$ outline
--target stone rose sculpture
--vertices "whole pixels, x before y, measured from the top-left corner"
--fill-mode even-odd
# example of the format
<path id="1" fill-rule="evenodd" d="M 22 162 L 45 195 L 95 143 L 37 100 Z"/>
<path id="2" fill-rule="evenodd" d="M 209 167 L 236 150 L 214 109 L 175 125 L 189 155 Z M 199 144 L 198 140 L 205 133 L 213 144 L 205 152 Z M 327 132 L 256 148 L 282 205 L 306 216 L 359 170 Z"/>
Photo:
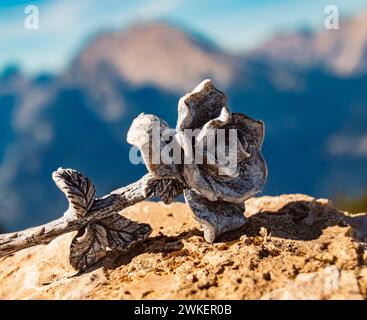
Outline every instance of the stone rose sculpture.
<path id="1" fill-rule="evenodd" d="M 52 174 L 55 183 L 68 199 L 69 207 L 61 218 L 44 225 L 9 234 L 0 235 L 0 257 L 4 256 L 28 247 L 48 243 L 59 235 L 73 231 L 77 231 L 70 248 L 70 263 L 78 270 L 84 270 L 102 260 L 107 254 L 117 252 L 121 254 L 139 241 L 145 240 L 151 234 L 151 228 L 148 224 L 134 222 L 118 214 L 125 208 L 150 197 L 158 196 L 167 204 L 183 193 L 186 201 L 203 230 L 205 240 L 211 244 L 222 234 L 239 228 L 246 222 L 244 201 L 262 190 L 267 176 L 266 164 L 260 152 L 264 136 L 264 124 L 240 113 L 231 113 L 228 108 L 226 95 L 215 88 L 211 80 L 205 80 L 192 91 L 181 98 L 178 105 L 178 119 L 176 129 L 170 129 L 166 122 L 153 115 L 140 114 L 133 122 L 128 133 L 127 141 L 139 148 L 149 173 L 136 182 L 126 187 L 120 188 L 101 198 L 95 198 L 95 188 L 90 180 L 75 170 L 60 168 Z"/>

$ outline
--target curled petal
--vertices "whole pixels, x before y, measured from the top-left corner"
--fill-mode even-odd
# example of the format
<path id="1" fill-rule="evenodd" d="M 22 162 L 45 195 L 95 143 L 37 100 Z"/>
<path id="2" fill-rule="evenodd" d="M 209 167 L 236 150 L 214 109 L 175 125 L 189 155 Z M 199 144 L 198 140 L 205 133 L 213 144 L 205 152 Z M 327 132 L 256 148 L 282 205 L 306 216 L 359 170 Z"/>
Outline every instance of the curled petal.
<path id="1" fill-rule="evenodd" d="M 253 119 L 244 114 L 238 113 L 232 113 L 232 120 L 231 125 L 239 130 L 239 138 L 246 141 L 246 143 L 254 145 L 260 150 L 261 149 L 265 134 L 265 129 L 263 121 Z"/>
<path id="2" fill-rule="evenodd" d="M 207 79 L 202 82 L 191 92 L 180 98 L 178 106 L 178 119 L 176 129 L 178 131 L 186 129 L 194 129 L 201 128 L 204 124 L 213 119 L 219 117 L 220 114 L 223 107 L 226 107 L 227 103 L 227 98 L 224 93 L 215 88 L 211 80 Z"/>
<path id="3" fill-rule="evenodd" d="M 214 150 L 206 149 L 205 154 L 207 162 L 200 164 L 186 164 L 183 168 L 183 176 L 187 185 L 197 191 L 211 201 L 216 201 L 220 200 L 238 203 L 241 203 L 262 190 L 267 177 L 267 168 L 264 160 L 260 152 L 260 150 L 264 136 L 264 127 L 263 122 L 252 119 L 245 115 L 236 113 L 230 114 L 226 108 L 223 108 L 220 117 L 211 120 L 206 124 L 203 127 L 197 138 L 197 142 L 201 142 L 205 137 L 207 143 L 210 133 L 210 129 L 223 129 L 227 132 L 233 128 L 235 131 L 235 141 L 230 142 L 233 138 L 220 142 L 217 137 L 216 144 Z M 236 147 L 237 151 L 232 159 L 215 157 L 215 155 L 226 153 L 228 156 L 230 149 Z M 215 161 L 209 162 L 209 158 Z"/>
<path id="4" fill-rule="evenodd" d="M 244 204 L 229 203 L 224 201 L 210 201 L 196 192 L 188 189 L 184 191 L 184 194 L 186 202 L 192 210 L 196 219 L 203 229 L 205 240 L 210 243 L 214 242 L 219 236 L 226 232 L 235 230 L 244 225 L 247 219 L 244 214 L 245 208 Z"/>
<path id="5" fill-rule="evenodd" d="M 220 116 L 207 122 L 203 127 L 196 138 L 196 152 L 201 149 L 206 144 L 204 155 L 206 162 L 201 168 L 212 175 L 217 176 L 217 179 L 222 180 L 222 181 L 235 178 L 239 174 L 238 166 L 235 168 L 230 168 L 228 161 L 225 157 L 218 157 L 218 155 L 229 154 L 230 149 L 236 147 L 236 151 L 235 158 L 232 159 L 235 165 L 242 160 L 250 157 L 250 155 L 247 151 L 247 144 L 246 137 L 240 140 L 238 136 L 238 130 L 232 123 L 232 119 L 231 114 L 226 107 L 223 107 Z M 234 136 L 231 136 L 231 132 L 235 134 Z M 215 143 L 210 144 L 210 140 Z M 234 130 L 234 133 L 229 131 Z M 242 138 L 243 134 L 239 136 Z"/>
<path id="6" fill-rule="evenodd" d="M 196 139 L 197 139 L 198 142 L 202 141 L 205 137 L 207 137 L 210 131 L 210 130 L 214 130 L 221 129 L 231 121 L 231 115 L 227 107 L 223 107 L 219 116 L 218 117 L 208 121 L 203 127 L 200 132 Z"/>
<path id="7" fill-rule="evenodd" d="M 211 174 L 204 165 L 184 165 L 184 174 L 185 182 L 192 188 L 211 201 L 217 201 L 221 200 L 240 204 L 261 191 L 265 183 L 267 176 L 267 168 L 262 156 L 256 148 L 253 148 L 249 158 L 242 161 L 238 164 L 238 175 L 232 179 L 225 180 L 218 176 Z"/>
<path id="8" fill-rule="evenodd" d="M 162 161 L 162 150 L 168 145 L 164 138 L 167 134 L 167 132 L 171 132 L 174 129 L 170 129 L 167 123 L 156 116 L 152 115 L 147 115 L 142 113 L 134 120 L 127 134 L 127 142 L 139 148 L 148 170 L 155 178 L 176 178 L 180 177 L 179 169 L 175 163 L 167 161 L 167 162 Z"/>

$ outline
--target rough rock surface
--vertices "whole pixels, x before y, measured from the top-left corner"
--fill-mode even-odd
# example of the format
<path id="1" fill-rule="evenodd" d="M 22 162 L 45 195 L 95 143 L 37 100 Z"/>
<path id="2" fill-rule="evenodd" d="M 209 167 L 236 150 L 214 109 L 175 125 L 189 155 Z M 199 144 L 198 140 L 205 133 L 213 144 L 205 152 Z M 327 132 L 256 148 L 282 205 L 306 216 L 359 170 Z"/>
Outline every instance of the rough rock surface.
<path id="1" fill-rule="evenodd" d="M 361 299 L 367 299 L 367 215 L 363 214 L 350 216 L 334 209 L 328 201 L 303 195 L 285 195 L 278 197 L 264 197 L 248 200 L 246 214 L 249 218 L 248 223 L 237 232 L 224 235 L 218 243 L 208 244 L 204 241 L 190 210 L 184 203 L 165 205 L 161 203 L 143 202 L 125 210 L 124 215 L 138 221 L 151 223 L 154 231 L 149 239 L 135 247 L 123 257 L 109 256 L 102 265 L 78 275 L 68 263 L 68 250 L 73 234 L 64 235 L 47 245 L 30 248 L 0 260 L 0 298 L 5 299 L 173 299 Z"/>

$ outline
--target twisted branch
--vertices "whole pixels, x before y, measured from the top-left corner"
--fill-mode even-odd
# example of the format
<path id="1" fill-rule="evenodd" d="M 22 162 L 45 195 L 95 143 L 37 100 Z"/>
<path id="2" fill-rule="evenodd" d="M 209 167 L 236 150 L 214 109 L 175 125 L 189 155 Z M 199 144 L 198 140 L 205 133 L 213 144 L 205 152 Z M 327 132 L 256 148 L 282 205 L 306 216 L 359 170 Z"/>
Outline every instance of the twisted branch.
<path id="1" fill-rule="evenodd" d="M 165 180 L 158 180 L 147 174 L 137 181 L 125 187 L 120 188 L 101 198 L 94 199 L 95 189 L 90 180 L 74 170 L 61 168 L 53 173 L 53 178 L 58 187 L 65 193 L 69 202 L 69 208 L 61 218 L 40 226 L 17 232 L 0 235 L 0 258 L 20 250 L 34 246 L 48 243 L 60 235 L 74 231 L 79 231 L 71 244 L 70 262 L 75 268 L 80 270 L 88 267 L 103 258 L 109 249 L 122 250 L 129 248 L 133 244 L 148 237 L 151 232 L 150 226 L 146 224 L 138 224 L 118 215 L 120 211 L 141 201 L 154 196 L 161 196 L 164 201 L 168 203 L 183 190 L 179 183 Z"/>

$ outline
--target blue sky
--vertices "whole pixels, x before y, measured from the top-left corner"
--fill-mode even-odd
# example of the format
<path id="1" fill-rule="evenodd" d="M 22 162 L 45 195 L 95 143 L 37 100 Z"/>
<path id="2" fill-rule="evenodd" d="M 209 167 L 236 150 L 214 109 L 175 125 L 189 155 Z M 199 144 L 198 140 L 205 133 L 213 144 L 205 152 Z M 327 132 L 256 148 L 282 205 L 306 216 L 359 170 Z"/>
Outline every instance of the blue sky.
<path id="1" fill-rule="evenodd" d="M 89 38 L 98 31 L 105 30 L 123 29 L 132 24 L 158 20 L 170 21 L 201 33 L 222 47 L 233 52 L 245 51 L 254 47 L 276 32 L 288 32 L 301 28 L 319 29 L 323 27 L 325 6 L 331 4 L 338 5 L 341 16 L 348 16 L 367 8 L 367 0 L 305 0 L 301 1 L 289 0 L 139 0 L 28 0 L 0 0 L 0 70 L 9 64 L 18 64 L 25 72 L 32 73 L 43 71 L 56 72 L 66 67 L 71 59 Z M 28 5 L 38 5 L 40 13 L 40 30 L 28 30 L 24 28 L 24 8 Z"/>

